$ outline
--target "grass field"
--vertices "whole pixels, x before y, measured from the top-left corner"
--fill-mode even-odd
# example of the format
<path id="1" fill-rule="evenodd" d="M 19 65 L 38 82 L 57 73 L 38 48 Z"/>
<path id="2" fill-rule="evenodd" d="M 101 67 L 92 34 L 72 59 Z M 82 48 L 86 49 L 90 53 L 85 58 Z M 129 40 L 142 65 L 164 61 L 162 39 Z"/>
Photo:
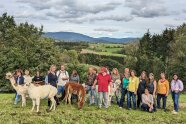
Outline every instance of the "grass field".
<path id="1" fill-rule="evenodd" d="M 111 107 L 107 109 L 98 109 L 97 106 L 88 106 L 88 104 L 86 104 L 84 108 L 82 110 L 78 110 L 76 105 L 64 105 L 63 103 L 59 106 L 58 106 L 57 110 L 49 113 L 46 112 L 47 106 L 47 101 L 45 100 L 44 99 L 41 103 L 40 114 L 38 114 L 34 112 L 30 112 L 31 106 L 31 102 L 29 99 L 27 102 L 27 107 L 23 108 L 20 107 L 20 104 L 16 105 L 11 104 L 13 103 L 14 94 L 0 94 L 0 124 L 105 124 L 109 123 L 113 124 L 117 123 L 122 124 L 148 124 L 158 124 L 156 123 L 163 124 L 185 124 L 186 122 L 186 95 L 181 95 L 180 98 L 180 110 L 179 114 L 175 115 L 171 114 L 172 106 L 172 101 L 170 97 L 169 97 L 167 106 L 168 110 L 167 112 L 160 110 L 154 113 L 151 113 L 143 112 L 139 110 L 131 110 L 121 109 L 114 105 Z"/>
<path id="2" fill-rule="evenodd" d="M 90 53 L 102 55 L 109 55 L 123 57 L 125 56 L 122 54 L 118 54 L 117 52 L 122 50 L 124 46 L 124 44 L 113 44 L 109 43 L 111 44 L 107 43 L 90 43 L 88 48 L 87 49 L 83 49 L 82 51 L 83 53 L 87 52 L 85 53 Z"/>

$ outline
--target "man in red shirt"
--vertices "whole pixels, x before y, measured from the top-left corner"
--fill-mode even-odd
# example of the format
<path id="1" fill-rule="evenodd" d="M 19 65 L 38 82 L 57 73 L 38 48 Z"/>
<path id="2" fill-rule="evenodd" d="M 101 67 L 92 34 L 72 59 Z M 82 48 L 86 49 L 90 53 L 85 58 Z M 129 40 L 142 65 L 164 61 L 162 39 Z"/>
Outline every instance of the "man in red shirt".
<path id="1" fill-rule="evenodd" d="M 108 74 L 107 73 L 107 69 L 104 67 L 102 67 L 100 71 L 100 72 L 96 78 L 95 82 L 94 80 L 93 88 L 95 88 L 97 82 L 98 82 L 98 86 L 99 100 L 99 108 L 103 107 L 102 106 L 102 101 L 104 97 L 104 102 L 105 108 L 108 108 L 108 86 L 112 84 L 111 76 Z"/>

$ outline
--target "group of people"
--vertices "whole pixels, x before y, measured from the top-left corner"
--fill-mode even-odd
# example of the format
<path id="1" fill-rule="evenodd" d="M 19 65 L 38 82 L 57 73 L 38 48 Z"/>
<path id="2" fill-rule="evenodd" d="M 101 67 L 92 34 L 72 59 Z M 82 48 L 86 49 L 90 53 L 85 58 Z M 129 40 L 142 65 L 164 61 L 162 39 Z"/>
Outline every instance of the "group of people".
<path id="1" fill-rule="evenodd" d="M 179 96 L 181 91 L 183 91 L 183 82 L 179 79 L 177 74 L 174 74 L 171 83 L 167 80 L 164 71 L 160 75 L 160 80 L 156 81 L 153 73 L 147 74 L 144 70 L 138 78 L 135 70 L 130 70 L 129 68 L 125 68 L 123 74 L 120 74 L 117 68 L 115 68 L 110 72 L 107 67 L 100 67 L 99 72 L 95 67 L 90 67 L 88 70 L 87 79 L 85 83 L 85 88 L 89 96 L 89 105 L 95 104 L 102 108 L 102 103 L 104 100 L 104 107 L 108 109 L 108 92 L 112 92 L 112 90 L 117 86 L 119 80 L 119 86 L 114 92 L 117 104 L 121 108 L 123 108 L 126 99 L 126 105 L 128 110 L 135 109 L 139 109 L 150 112 L 154 112 L 158 109 L 162 109 L 166 111 L 167 96 L 171 93 L 174 105 L 173 114 L 177 114 L 179 107 Z M 76 83 L 80 83 L 80 78 L 76 70 L 73 70 L 71 76 L 65 69 L 65 64 L 61 64 L 60 70 L 56 71 L 56 66 L 52 65 L 45 78 L 45 80 L 40 74 L 38 70 L 35 76 L 31 77 L 28 70 L 25 70 L 25 74 L 23 77 L 23 73 L 20 69 L 16 71 L 16 76 L 15 80 L 18 85 L 21 85 L 30 80 L 34 83 L 42 82 L 44 80 L 46 84 L 49 84 L 57 88 L 58 92 L 57 95 L 65 94 L 65 84 L 70 81 Z M 16 94 L 15 103 L 16 105 L 20 97 L 19 94 Z M 56 102 L 59 106 L 59 101 L 56 95 L 55 97 Z M 96 84 L 98 87 L 98 93 L 96 90 Z M 161 106 L 161 98 L 164 104 Z M 114 103 L 114 98 L 112 98 L 112 103 Z M 50 106 L 50 101 L 48 101 L 48 106 Z"/>

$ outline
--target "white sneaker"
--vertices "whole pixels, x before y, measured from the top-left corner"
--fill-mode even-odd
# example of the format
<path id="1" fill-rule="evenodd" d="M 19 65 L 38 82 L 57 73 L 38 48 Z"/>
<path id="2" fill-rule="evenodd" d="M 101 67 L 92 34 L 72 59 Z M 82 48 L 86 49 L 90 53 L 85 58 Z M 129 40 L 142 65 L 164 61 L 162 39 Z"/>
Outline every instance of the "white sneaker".
<path id="1" fill-rule="evenodd" d="M 118 107 L 121 109 L 122 109 L 122 107 Z"/>
<path id="2" fill-rule="evenodd" d="M 175 111 L 173 112 L 171 113 L 173 114 L 177 114 L 179 113 Z"/>
<path id="3" fill-rule="evenodd" d="M 175 110 L 171 111 L 174 112 L 175 112 Z"/>

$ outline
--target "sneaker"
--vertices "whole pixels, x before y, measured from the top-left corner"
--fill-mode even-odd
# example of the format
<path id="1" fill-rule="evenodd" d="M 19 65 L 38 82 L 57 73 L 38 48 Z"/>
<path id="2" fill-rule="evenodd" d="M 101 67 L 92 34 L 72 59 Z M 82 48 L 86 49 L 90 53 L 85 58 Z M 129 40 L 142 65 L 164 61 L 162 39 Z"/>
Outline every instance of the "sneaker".
<path id="1" fill-rule="evenodd" d="M 122 107 L 118 107 L 121 109 L 122 109 Z"/>
<path id="2" fill-rule="evenodd" d="M 14 105 L 17 105 L 17 102 L 15 100 Z"/>
<path id="3" fill-rule="evenodd" d="M 172 113 L 176 111 L 174 110 L 173 110 Z"/>
<path id="4" fill-rule="evenodd" d="M 174 111 L 173 110 L 172 114 L 178 114 L 178 112 Z"/>

